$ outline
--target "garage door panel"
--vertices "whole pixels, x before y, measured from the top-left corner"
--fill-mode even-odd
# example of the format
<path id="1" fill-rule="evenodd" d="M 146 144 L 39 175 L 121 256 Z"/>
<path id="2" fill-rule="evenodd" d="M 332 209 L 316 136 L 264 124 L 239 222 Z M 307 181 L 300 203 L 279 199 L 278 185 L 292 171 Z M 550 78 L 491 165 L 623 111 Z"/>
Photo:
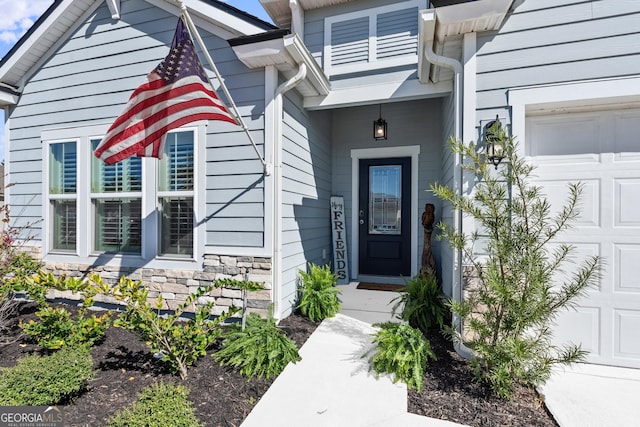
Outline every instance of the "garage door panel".
<path id="1" fill-rule="evenodd" d="M 541 117 L 533 118 L 528 127 L 527 139 L 528 145 L 527 155 L 536 157 L 541 156 L 549 156 L 548 161 L 562 161 L 565 156 L 575 156 L 575 161 L 596 161 L 600 152 L 600 138 L 592 138 L 600 133 L 597 117 L 586 117 L 568 122 L 557 116 L 552 117 Z"/>
<path id="2" fill-rule="evenodd" d="M 536 165 L 534 183 L 541 186 L 556 212 L 564 206 L 567 182 L 584 182 L 584 189 L 581 199 L 581 216 L 572 229 L 563 233 L 554 244 L 567 243 L 577 247 L 573 258 L 579 261 L 593 255 L 599 255 L 603 259 L 602 274 L 597 290 L 591 290 L 577 302 L 576 311 L 571 310 L 559 316 L 555 331 L 557 343 L 581 342 L 584 349 L 591 352 L 586 360 L 597 363 L 640 368 L 640 202 L 640 108 L 631 109 L 579 112 L 527 118 L 527 134 L 525 152 L 531 155 L 530 160 Z M 570 267 L 565 270 L 565 279 L 572 271 Z"/>
<path id="3" fill-rule="evenodd" d="M 601 244 L 598 242 L 562 242 L 574 246 L 568 261 L 561 265 L 561 270 L 557 270 L 552 277 L 552 282 L 557 290 L 565 283 L 569 282 L 585 260 L 594 256 L 601 256 Z M 602 285 L 599 279 L 589 288 L 589 293 L 600 292 Z M 556 251 L 560 247 L 560 243 L 548 244 L 549 251 Z"/>
<path id="4" fill-rule="evenodd" d="M 640 113 L 636 110 L 625 112 L 620 112 L 614 122 L 614 140 L 613 144 L 615 153 L 619 153 L 621 159 L 628 160 L 636 159 L 640 160 Z"/>
<path id="5" fill-rule="evenodd" d="M 615 282 L 614 292 L 628 292 L 640 294 L 640 244 L 616 244 L 614 247 L 615 266 L 614 271 L 616 272 L 615 277 Z M 638 341 L 640 341 L 640 328 L 638 331 Z"/>
<path id="6" fill-rule="evenodd" d="M 563 345 L 570 343 L 581 345 L 582 349 L 589 352 L 593 356 L 599 356 L 601 352 L 600 333 L 601 311 L 599 307 L 593 307 L 581 306 L 573 310 L 569 310 L 562 313 L 557 317 L 556 322 L 557 327 L 554 330 L 554 337 L 553 342 L 557 345 Z"/>
<path id="7" fill-rule="evenodd" d="M 600 195 L 601 179 L 577 179 L 573 180 L 559 179 L 548 179 L 535 181 L 537 185 L 543 186 L 543 193 L 551 205 L 551 215 L 555 216 L 560 213 L 566 204 L 569 196 L 569 183 L 574 183 L 579 181 L 583 183 L 583 190 L 579 202 L 578 209 L 581 215 L 571 224 L 575 227 L 598 227 L 601 225 L 600 216 Z"/>
<path id="8" fill-rule="evenodd" d="M 640 367 L 640 310 L 614 310 L 614 322 L 615 326 L 614 341 L 614 356 L 624 358 L 638 359 L 638 364 Z"/>
<path id="9" fill-rule="evenodd" d="M 638 200 L 640 200 L 640 179 L 630 179 L 614 179 L 615 197 L 615 226 L 622 227 L 634 226 L 635 227 L 640 227 L 640 209 L 638 206 Z"/>

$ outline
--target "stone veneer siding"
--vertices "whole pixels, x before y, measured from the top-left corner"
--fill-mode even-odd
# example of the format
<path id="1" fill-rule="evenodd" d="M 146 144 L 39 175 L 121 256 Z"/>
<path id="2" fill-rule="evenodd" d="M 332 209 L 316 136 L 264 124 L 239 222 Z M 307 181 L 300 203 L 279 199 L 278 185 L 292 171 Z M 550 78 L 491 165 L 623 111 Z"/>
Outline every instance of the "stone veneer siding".
<path id="1" fill-rule="evenodd" d="M 245 281 L 245 276 L 250 281 L 261 283 L 265 289 L 248 293 L 246 312 L 257 312 L 265 317 L 272 302 L 272 263 L 270 258 L 244 256 L 204 255 L 203 270 L 198 271 L 144 268 L 132 268 L 113 266 L 94 266 L 70 263 L 45 263 L 45 270 L 52 272 L 55 276 L 66 275 L 72 277 L 84 277 L 94 273 L 99 274 L 105 282 L 113 285 L 124 275 L 135 281 L 141 281 L 149 290 L 150 302 L 155 302 L 158 295 L 162 294 L 165 309 L 173 310 L 201 286 L 211 286 L 217 280 L 227 278 Z M 225 288 L 214 288 L 208 295 L 200 298 L 198 303 L 216 302 L 211 314 L 218 315 L 232 305 L 243 307 L 242 293 L 241 289 Z M 51 298 L 81 299 L 70 291 L 61 291 L 53 290 L 47 295 Z M 118 303 L 113 297 L 98 295 L 94 300 L 112 305 Z"/>

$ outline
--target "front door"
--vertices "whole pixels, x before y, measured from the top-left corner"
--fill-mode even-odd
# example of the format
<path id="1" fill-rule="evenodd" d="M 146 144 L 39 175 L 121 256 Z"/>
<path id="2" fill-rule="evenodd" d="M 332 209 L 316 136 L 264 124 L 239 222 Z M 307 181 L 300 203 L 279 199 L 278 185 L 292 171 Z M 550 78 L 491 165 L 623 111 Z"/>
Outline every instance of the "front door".
<path id="1" fill-rule="evenodd" d="M 411 238 L 410 234 L 411 214 L 410 210 L 411 158 L 361 159 L 359 165 L 359 243 L 359 273 L 363 275 L 403 276 L 409 277 L 411 273 Z"/>

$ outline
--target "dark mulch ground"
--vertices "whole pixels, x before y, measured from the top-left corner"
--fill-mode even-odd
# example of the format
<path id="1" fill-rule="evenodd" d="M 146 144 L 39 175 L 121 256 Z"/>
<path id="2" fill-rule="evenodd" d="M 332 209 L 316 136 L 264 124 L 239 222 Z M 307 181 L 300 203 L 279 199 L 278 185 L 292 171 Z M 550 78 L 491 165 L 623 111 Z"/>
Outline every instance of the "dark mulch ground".
<path id="1" fill-rule="evenodd" d="M 436 331 L 427 336 L 437 357 L 437 361 L 430 361 L 424 377 L 424 385 L 421 391 L 409 390 L 408 401 L 409 412 L 434 418 L 475 426 L 558 426 L 552 416 L 547 412 L 543 402 L 535 391 L 522 387 L 516 390 L 511 401 L 498 398 L 485 384 L 472 381 L 472 372 L 466 361 L 456 353 L 451 342 L 445 339 Z"/>
<path id="2" fill-rule="evenodd" d="M 430 363 L 422 392 L 409 391 L 409 411 L 418 414 L 457 422 L 473 426 L 557 426 L 534 391 L 520 389 L 511 402 L 499 399 L 484 386 L 470 381 L 471 373 L 465 362 L 453 350 L 451 343 L 436 334 L 429 337 L 438 360 Z M 73 401 L 63 406 L 69 426 L 101 426 L 119 410 L 133 402 L 144 387 L 158 381 L 181 383 L 180 379 L 166 371 L 161 363 L 153 358 L 147 346 L 132 333 L 112 326 L 103 341 L 91 349 L 97 376 L 90 383 L 87 390 Z M 196 415 L 207 426 L 239 426 L 273 381 L 254 378 L 248 381 L 232 370 L 220 367 L 210 356 L 201 359 L 189 370 L 189 378 L 183 383 L 191 389 L 190 397 L 196 409 Z M 279 323 L 300 348 L 317 325 L 297 315 L 293 315 Z M 13 366 L 18 358 L 39 350 L 38 346 L 23 338 L 18 342 L 0 348 L 0 366 Z M 35 318 L 33 303 L 22 306 L 19 319 Z"/>

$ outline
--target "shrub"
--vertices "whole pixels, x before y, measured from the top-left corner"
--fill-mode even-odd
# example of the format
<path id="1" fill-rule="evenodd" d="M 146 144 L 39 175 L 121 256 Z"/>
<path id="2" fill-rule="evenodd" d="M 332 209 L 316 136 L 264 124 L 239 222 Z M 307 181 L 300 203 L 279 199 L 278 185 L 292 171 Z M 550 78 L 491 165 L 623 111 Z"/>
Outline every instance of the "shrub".
<path id="1" fill-rule="evenodd" d="M 16 299 L 16 294 L 24 289 L 24 280 L 39 270 L 41 264 L 32 258 L 29 254 L 22 251 L 20 247 L 26 239 L 19 240 L 24 228 L 9 226 L 9 205 L 2 205 L 0 209 L 0 263 L 0 345 L 5 345 L 20 339 L 20 334 L 14 334 L 12 328 L 19 303 Z"/>
<path id="2" fill-rule="evenodd" d="M 48 356 L 30 355 L 19 359 L 16 366 L 9 368 L 3 368 L 0 377 L 0 405 L 9 406 L 36 406 L 53 405 L 64 402 L 84 389 L 88 380 L 93 377 L 92 359 L 87 349 L 73 349 L 69 348 L 60 350 Z"/>
<path id="3" fill-rule="evenodd" d="M 138 426 L 151 427 L 198 427 L 204 425 L 195 418 L 193 406 L 187 398 L 189 391 L 185 386 L 170 384 L 159 383 L 147 387 L 143 390 L 137 402 L 121 411 L 109 422 L 108 427 L 134 427 Z"/>
<path id="4" fill-rule="evenodd" d="M 114 325 L 132 331 L 138 335 L 151 346 L 151 350 L 162 355 L 161 360 L 167 362 L 171 372 L 178 373 L 182 379 L 186 379 L 188 374 L 188 368 L 199 358 L 205 355 L 207 349 L 221 334 L 220 324 L 239 310 L 231 306 L 228 311 L 213 319 L 209 318 L 214 302 L 209 302 L 203 305 L 196 305 L 197 300 L 210 292 L 211 287 L 200 287 L 196 292 L 192 294 L 170 314 L 160 315 L 163 304 L 162 295 L 158 296 L 155 307 L 151 306 L 148 302 L 148 290 L 142 286 L 141 282 L 135 282 L 123 276 L 113 290 L 113 295 L 119 300 L 126 304 L 126 310 L 114 321 Z M 180 317 L 192 305 L 195 310 L 194 316 L 187 320 Z"/>
<path id="5" fill-rule="evenodd" d="M 574 249 L 569 245 L 559 245 L 553 250 L 548 244 L 579 215 L 577 207 L 582 188 L 580 184 L 570 184 L 568 188 L 569 195 L 563 209 L 554 214 L 540 187 L 530 184 L 530 178 L 534 168 L 518 155 L 517 144 L 503 129 L 493 127 L 497 143 L 503 147 L 506 163 L 499 171 L 493 170 L 473 144 L 467 145 L 452 139 L 450 143 L 453 152 L 465 156 L 463 168 L 475 177 L 477 181 L 472 195 L 460 195 L 453 189 L 439 185 L 432 186 L 432 191 L 439 197 L 472 218 L 483 233 L 464 234 L 444 223 L 439 224 L 442 234 L 464 257 L 464 262 L 473 269 L 474 285 L 467 288 L 464 301 L 451 301 L 451 309 L 463 322 L 468 346 L 478 355 L 473 364 L 476 377 L 485 381 L 501 396 L 509 397 L 515 383 L 534 387 L 549 378 L 552 365 L 558 363 L 566 364 L 583 360 L 585 353 L 579 346 L 571 345 L 560 347 L 552 345 L 552 324 L 557 315 L 575 302 L 599 276 L 599 257 L 591 257 L 572 269 L 573 275 L 562 280 L 556 273 L 561 271 Z M 475 243 L 482 243 L 482 256 L 477 255 Z M 455 340 L 461 341 L 462 337 L 457 330 L 451 330 Z"/>
<path id="6" fill-rule="evenodd" d="M 309 273 L 299 270 L 301 286 L 299 286 L 299 301 L 298 308 L 302 315 L 315 322 L 331 317 L 338 313 L 341 305 L 338 297 L 339 291 L 336 286 L 337 282 L 337 275 L 331 272 L 329 265 L 321 267 L 309 262 Z"/>
<path id="7" fill-rule="evenodd" d="M 401 291 L 401 295 L 394 299 L 395 303 L 392 309 L 393 314 L 398 318 L 408 322 L 410 326 L 419 329 L 426 334 L 428 330 L 436 326 L 442 328 L 448 312 L 445 302 L 445 298 L 440 288 L 434 275 L 417 275 L 405 283 L 405 288 Z M 399 315 L 395 315 L 401 305 L 402 309 Z"/>
<path id="8" fill-rule="evenodd" d="M 400 380 L 419 392 L 422 388 L 424 373 L 429 359 L 436 359 L 429 342 L 424 336 L 421 331 L 406 324 L 388 322 L 376 325 L 381 328 L 374 336 L 373 342 L 376 346 L 376 352 L 370 360 L 371 367 L 378 376 L 383 373 L 392 374 L 394 383 Z"/>
<path id="9" fill-rule="evenodd" d="M 45 294 L 47 288 L 62 290 L 69 290 L 82 294 L 83 301 L 75 319 L 72 319 L 71 313 L 63 307 L 50 307 L 43 298 L 39 298 L 40 308 L 36 314 L 40 320 L 36 321 L 32 320 L 19 324 L 23 331 L 37 341 L 40 346 L 50 349 L 57 349 L 65 347 L 91 346 L 102 338 L 110 325 L 111 313 L 106 312 L 98 316 L 94 313 L 88 316 L 88 310 L 93 304 L 94 297 L 100 292 L 107 292 L 108 288 L 104 283 L 99 280 L 99 276 L 92 276 L 92 280 L 84 281 L 78 278 L 56 277 L 51 273 L 47 274 L 42 273 L 34 278 L 34 284 L 30 289 L 34 289 L 39 285 L 43 287 L 44 291 L 38 293 Z"/>
<path id="10" fill-rule="evenodd" d="M 234 325 L 231 330 L 226 334 L 220 350 L 214 354 L 214 358 L 222 365 L 232 366 L 249 379 L 256 375 L 260 377 L 268 378 L 279 375 L 289 362 L 296 363 L 300 358 L 296 344 L 283 333 L 276 325 L 275 321 L 270 312 L 267 319 L 262 319 L 257 313 L 250 313 L 246 320 L 246 326 L 244 330 L 239 326 Z"/>

